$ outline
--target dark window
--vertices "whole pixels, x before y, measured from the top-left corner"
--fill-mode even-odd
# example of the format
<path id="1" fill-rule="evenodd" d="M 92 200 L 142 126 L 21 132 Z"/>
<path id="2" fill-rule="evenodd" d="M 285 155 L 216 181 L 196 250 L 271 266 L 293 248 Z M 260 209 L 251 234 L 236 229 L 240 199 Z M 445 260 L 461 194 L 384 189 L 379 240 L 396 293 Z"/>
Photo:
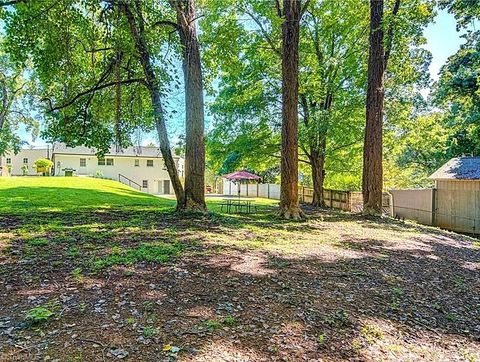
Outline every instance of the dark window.
<path id="1" fill-rule="evenodd" d="M 114 164 L 114 159 L 112 158 L 107 158 L 106 160 L 106 164 L 109 166 L 113 166 Z"/>
<path id="2" fill-rule="evenodd" d="M 80 158 L 80 167 L 86 167 L 86 158 Z"/>
<path id="3" fill-rule="evenodd" d="M 11 158 L 6 158 L 6 164 L 11 164 Z"/>
<path id="4" fill-rule="evenodd" d="M 28 164 L 28 158 L 23 158 L 23 162 L 24 164 Z"/>
<path id="5" fill-rule="evenodd" d="M 98 158 L 98 165 L 105 165 L 105 159 L 103 158 Z"/>
<path id="6" fill-rule="evenodd" d="M 134 165 L 135 167 L 139 167 L 140 163 L 139 165 L 139 159 L 135 159 L 134 161 Z"/>
<path id="7" fill-rule="evenodd" d="M 147 160 L 147 167 L 153 167 L 154 166 L 153 161 L 154 160 Z"/>
<path id="8" fill-rule="evenodd" d="M 143 180 L 142 183 L 142 187 L 144 188 L 148 188 L 148 180 Z"/>

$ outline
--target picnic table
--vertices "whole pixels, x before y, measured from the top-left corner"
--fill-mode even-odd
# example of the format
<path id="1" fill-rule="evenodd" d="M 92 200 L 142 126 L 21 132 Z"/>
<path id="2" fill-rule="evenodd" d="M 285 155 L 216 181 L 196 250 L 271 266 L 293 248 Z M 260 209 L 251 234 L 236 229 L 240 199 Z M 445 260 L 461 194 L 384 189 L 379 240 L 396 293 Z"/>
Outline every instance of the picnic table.
<path id="1" fill-rule="evenodd" d="M 221 209 L 222 213 L 225 207 L 227 213 L 233 213 L 231 212 L 249 214 L 253 213 L 257 211 L 257 209 L 256 205 L 252 204 L 252 200 L 226 198 L 228 199 L 223 199 L 223 202 L 221 204 Z"/>

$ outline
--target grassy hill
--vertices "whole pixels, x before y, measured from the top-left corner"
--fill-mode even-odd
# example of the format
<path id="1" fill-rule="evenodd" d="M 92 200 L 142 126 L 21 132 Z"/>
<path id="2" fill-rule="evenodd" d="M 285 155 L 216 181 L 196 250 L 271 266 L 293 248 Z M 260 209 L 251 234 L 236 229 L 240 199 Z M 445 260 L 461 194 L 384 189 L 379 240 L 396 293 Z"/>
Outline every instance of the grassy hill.
<path id="1" fill-rule="evenodd" d="M 306 222 L 279 221 L 271 209 L 252 215 L 227 215 L 219 212 L 218 200 L 209 200 L 211 214 L 200 216 L 177 215 L 174 211 L 174 201 L 138 192 L 115 181 L 87 178 L 12 177 L 0 179 L 0 360 L 22 360 L 99 361 L 120 356 L 132 361 L 177 360 L 181 361 L 358 360 L 366 361 L 427 360 L 480 360 L 480 244 L 475 239 L 429 227 L 387 219 L 368 219 L 361 216 L 331 210 L 309 209 Z M 272 200 L 255 200 L 259 204 L 274 204 Z"/>
<path id="2" fill-rule="evenodd" d="M 0 178 L 0 198 L 9 200 L 9 202 L 0 204 L 0 212 L 32 212 L 37 210 L 42 211 L 66 211 L 92 209 L 127 207 L 149 207 L 161 208 L 166 210 L 174 206 L 174 202 L 168 199 L 156 197 L 145 193 L 141 193 L 121 183 L 105 179 L 82 177 L 10 177 L 8 178 Z"/>

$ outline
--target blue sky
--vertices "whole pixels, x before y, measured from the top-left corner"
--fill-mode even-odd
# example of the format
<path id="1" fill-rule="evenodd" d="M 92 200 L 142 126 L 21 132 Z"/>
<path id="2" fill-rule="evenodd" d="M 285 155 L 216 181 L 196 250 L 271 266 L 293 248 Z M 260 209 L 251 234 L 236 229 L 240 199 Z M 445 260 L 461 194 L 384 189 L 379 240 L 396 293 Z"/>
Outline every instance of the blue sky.
<path id="1" fill-rule="evenodd" d="M 425 29 L 424 34 L 427 40 L 425 47 L 428 50 L 432 53 L 432 61 L 430 67 L 430 74 L 433 80 L 438 80 L 438 73 L 443 64 L 447 61 L 448 57 L 456 53 L 460 46 L 464 41 L 460 36 L 462 34 L 456 31 L 456 22 L 453 16 L 444 10 L 439 12 L 435 19 L 435 22 L 431 24 Z"/>
<path id="2" fill-rule="evenodd" d="M 432 61 L 429 68 L 431 77 L 435 82 L 438 78 L 438 74 L 443 64 L 447 61 L 448 57 L 456 53 L 460 46 L 465 41 L 461 38 L 461 34 L 456 31 L 456 22 L 453 16 L 444 10 L 438 12 L 434 22 L 427 27 L 424 32 L 424 36 L 426 37 L 427 43 L 424 47 L 432 53 Z M 168 126 L 171 134 L 180 134 L 183 120 L 170 120 Z M 183 94 L 175 94 L 173 101 L 175 107 L 184 108 L 183 98 Z M 22 131 L 21 136 L 32 145 L 41 145 L 45 143 L 43 140 L 38 139 L 33 143 L 28 134 Z M 143 137 L 143 143 L 146 144 L 152 142 L 156 143 L 154 134 L 148 134 Z M 429 90 L 427 89 L 423 92 L 424 96 L 428 95 Z M 176 142 L 176 137 L 171 141 L 172 145 Z"/>

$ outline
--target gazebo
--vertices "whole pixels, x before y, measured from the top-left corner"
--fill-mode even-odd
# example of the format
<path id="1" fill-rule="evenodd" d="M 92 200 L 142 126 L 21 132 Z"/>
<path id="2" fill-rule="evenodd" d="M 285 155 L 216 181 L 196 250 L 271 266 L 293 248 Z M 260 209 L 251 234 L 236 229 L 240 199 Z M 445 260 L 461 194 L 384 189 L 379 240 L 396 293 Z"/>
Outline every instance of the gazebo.
<path id="1" fill-rule="evenodd" d="M 223 176 L 223 178 L 236 184 L 238 184 L 238 196 L 240 199 L 241 193 L 241 185 L 242 181 L 258 181 L 262 178 L 261 177 L 252 173 L 242 170 L 244 171 L 237 171 Z M 247 186 L 247 194 L 248 192 L 248 184 Z"/>

